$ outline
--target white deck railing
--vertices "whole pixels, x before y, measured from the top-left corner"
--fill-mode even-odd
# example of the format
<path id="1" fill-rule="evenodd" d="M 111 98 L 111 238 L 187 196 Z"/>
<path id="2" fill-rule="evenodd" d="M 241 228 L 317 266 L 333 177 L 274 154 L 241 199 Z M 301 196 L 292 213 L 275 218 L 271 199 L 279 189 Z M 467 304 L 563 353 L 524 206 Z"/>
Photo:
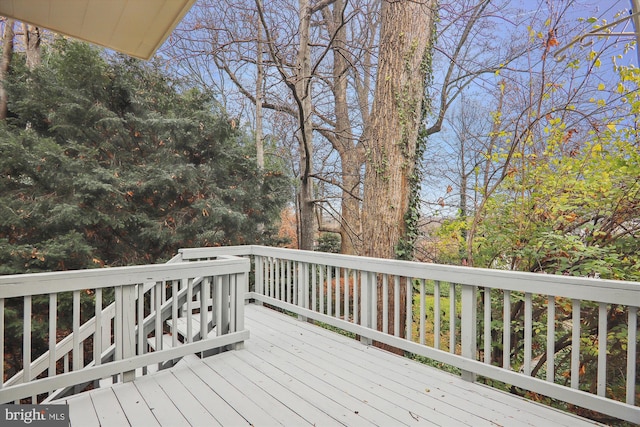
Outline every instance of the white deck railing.
<path id="1" fill-rule="evenodd" d="M 187 355 L 240 344 L 250 336 L 244 328 L 244 299 L 250 265 L 248 259 L 234 258 L 185 263 L 179 256 L 169 264 L 48 273 L 0 276 L 0 333 L 0 402 L 40 402 L 50 395 L 73 388 L 78 391 L 97 380 L 113 377 L 125 382 L 134 378 L 136 370 L 146 372 L 147 367 L 179 359 Z M 44 350 L 32 337 L 37 328 L 47 328 L 48 344 Z M 3 360 L 8 346 L 17 346 L 22 360 Z M 59 318 L 71 318 L 71 325 L 60 325 Z M 67 316 L 59 316 L 62 310 L 67 311 Z M 7 364 L 11 370 L 4 372 Z"/>
<path id="2" fill-rule="evenodd" d="M 640 283 L 492 270 L 368 258 L 254 246 L 221 248 L 187 249 L 181 251 L 183 259 L 205 259 L 222 255 L 253 256 L 255 280 L 253 291 L 247 297 L 356 334 L 366 343 L 376 341 L 404 351 L 459 368 L 466 379 L 473 380 L 478 375 L 528 391 L 635 423 L 640 423 L 638 371 L 638 308 L 640 304 Z M 411 297 L 406 298 L 406 319 L 399 318 L 402 291 Z M 585 383 L 587 371 L 596 377 L 596 384 Z"/>
<path id="3" fill-rule="evenodd" d="M 95 380 L 116 376 L 125 381 L 132 378 L 136 369 L 164 363 L 190 354 L 239 343 L 249 338 L 243 322 L 243 301 L 247 297 L 356 334 L 365 344 L 373 341 L 461 369 L 463 377 L 472 380 L 480 376 L 639 424 L 638 397 L 638 308 L 640 304 L 640 284 L 636 283 L 469 268 L 338 255 L 255 246 L 236 247 L 183 249 L 171 264 L 52 273 L 0 276 L 0 366 L 4 382 L 0 391 L 0 403 L 15 401 L 38 402 L 54 391 L 72 387 L 78 389 Z M 48 327 L 48 345 L 40 356 L 32 346 L 35 327 Z M 20 338 L 21 361 L 4 361 L 5 347 L 16 344 L 8 337 Z M 59 310 L 70 310 L 72 325 L 58 325 Z M 248 293 L 249 260 L 234 257 L 252 258 L 254 282 Z M 400 303 L 406 308 L 404 320 L 400 318 Z M 215 325 L 216 337 L 198 340 L 209 335 Z M 594 384 L 586 384 L 586 376 L 597 378 Z M 5 372 L 5 362 L 12 367 Z"/>

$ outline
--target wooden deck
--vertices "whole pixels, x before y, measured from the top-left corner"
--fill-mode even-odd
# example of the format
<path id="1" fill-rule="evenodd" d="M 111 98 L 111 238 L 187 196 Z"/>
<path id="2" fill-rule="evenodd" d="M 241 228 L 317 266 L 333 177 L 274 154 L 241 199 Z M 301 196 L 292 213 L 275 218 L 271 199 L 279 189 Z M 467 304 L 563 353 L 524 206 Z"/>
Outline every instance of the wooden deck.
<path id="1" fill-rule="evenodd" d="M 574 416 L 477 384 L 466 382 L 457 377 L 350 339 L 259 306 L 249 305 L 246 309 L 246 323 L 252 334 L 244 349 L 201 359 L 190 355 L 172 368 L 125 383 L 92 391 L 68 398 L 72 426 L 221 426 L 272 425 L 296 426 L 303 425 L 327 426 L 338 425 L 357 426 L 364 425 L 397 426 L 403 425 L 480 426 L 488 425 L 513 426 L 593 426 L 597 423 Z"/>

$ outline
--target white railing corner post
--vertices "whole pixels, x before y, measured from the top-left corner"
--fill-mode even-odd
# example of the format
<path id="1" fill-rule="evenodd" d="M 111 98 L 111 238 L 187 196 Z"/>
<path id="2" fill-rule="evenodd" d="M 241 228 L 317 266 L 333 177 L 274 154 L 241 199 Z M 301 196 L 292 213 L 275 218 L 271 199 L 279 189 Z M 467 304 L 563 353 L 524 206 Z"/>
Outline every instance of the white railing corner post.
<path id="1" fill-rule="evenodd" d="M 231 291 L 232 281 L 230 275 L 220 276 L 217 281 L 219 286 L 216 290 L 220 296 L 220 299 L 214 303 L 216 317 L 215 318 L 217 335 L 224 335 L 230 332 L 230 327 L 236 324 L 235 318 L 232 323 L 230 316 L 230 305 L 235 303 L 235 301 L 231 299 L 232 292 Z"/>
<path id="2" fill-rule="evenodd" d="M 130 358 L 135 356 L 136 347 L 135 346 L 135 320 L 135 305 L 136 299 L 135 290 L 135 286 L 131 285 L 127 286 L 122 286 L 121 302 L 122 306 L 121 310 L 122 316 L 121 322 L 120 322 L 122 338 L 122 358 L 125 359 Z M 122 377 L 122 382 L 129 382 L 135 380 L 135 370 L 123 372 Z"/>
<path id="3" fill-rule="evenodd" d="M 236 286 L 232 288 L 232 295 L 235 295 L 234 303 L 236 304 L 235 311 L 235 328 L 234 332 L 239 332 L 244 330 L 244 317 L 245 305 L 244 303 L 246 292 L 248 288 L 248 281 L 249 275 L 247 271 L 236 275 Z M 240 350 L 244 348 L 244 342 L 242 341 L 234 345 L 234 350 Z"/>
<path id="4" fill-rule="evenodd" d="M 477 287 L 472 285 L 461 285 L 461 292 L 461 353 L 464 358 L 476 360 L 477 346 L 477 335 L 476 331 L 477 325 Z M 467 381 L 474 382 L 476 378 L 476 374 L 471 371 L 466 371 L 462 370 L 462 378 Z M 452 298 L 456 298 L 453 294 Z"/>

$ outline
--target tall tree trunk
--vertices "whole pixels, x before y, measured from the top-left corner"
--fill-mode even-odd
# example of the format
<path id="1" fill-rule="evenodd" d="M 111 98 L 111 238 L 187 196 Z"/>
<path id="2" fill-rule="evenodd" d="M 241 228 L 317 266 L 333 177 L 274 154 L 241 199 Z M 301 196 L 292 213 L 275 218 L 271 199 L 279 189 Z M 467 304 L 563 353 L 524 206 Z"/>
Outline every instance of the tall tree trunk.
<path id="1" fill-rule="evenodd" d="M 257 55 L 257 62 L 256 66 L 257 70 L 256 87 L 256 129 L 255 133 L 256 151 L 257 165 L 261 172 L 265 168 L 264 159 L 263 130 L 262 118 L 263 120 L 263 107 L 262 109 L 263 97 L 264 71 L 263 62 L 263 31 L 261 19 L 257 19 L 257 41 L 256 45 Z"/>
<path id="2" fill-rule="evenodd" d="M 28 69 L 32 70 L 41 64 L 41 33 L 40 28 L 29 24 L 23 23 L 23 30 L 26 54 L 26 64 Z"/>
<path id="3" fill-rule="evenodd" d="M 341 253 L 346 254 L 355 255 L 360 253 L 362 244 L 361 235 L 361 208 L 359 195 L 360 191 L 361 181 L 360 169 L 362 165 L 361 156 L 354 148 L 346 151 L 341 157 L 341 164 L 342 168 L 341 175 L 343 185 L 341 203 L 341 221 L 340 225 L 341 243 Z"/>
<path id="4" fill-rule="evenodd" d="M 360 188 L 360 169 L 362 164 L 358 151 L 355 147 L 356 141 L 352 133 L 347 96 L 348 63 L 345 57 L 347 53 L 346 44 L 346 27 L 344 23 L 344 16 L 345 0 L 336 0 L 333 5 L 332 22 L 333 41 L 332 45 L 333 57 L 333 83 L 332 88 L 334 99 L 335 123 L 335 136 L 332 142 L 340 156 L 342 169 L 341 174 L 342 187 L 340 229 L 342 254 L 357 254 L 360 244 L 360 202 L 359 198 Z"/>
<path id="5" fill-rule="evenodd" d="M 8 98 L 5 86 L 5 82 L 10 69 L 14 47 L 14 29 L 15 19 L 7 19 L 5 22 L 5 26 L 2 41 L 2 61 L 0 64 L 0 120 L 6 120 L 8 112 Z"/>
<path id="6" fill-rule="evenodd" d="M 379 60 L 377 78 L 367 143 L 367 158 L 364 187 L 363 216 L 364 255 L 385 258 L 395 258 L 395 249 L 406 236 L 405 218 L 410 204 L 410 181 L 415 168 L 417 139 L 422 117 L 422 112 L 431 48 L 432 33 L 435 25 L 434 14 L 436 0 L 391 1 L 385 0 L 382 5 Z M 404 332 L 406 287 L 401 286 L 400 305 L 401 328 Z M 389 287 L 389 330 L 393 330 L 393 287 Z M 378 285 L 378 311 L 382 311 L 382 286 Z M 382 316 L 378 316 L 378 329 L 382 327 Z"/>
<path id="7" fill-rule="evenodd" d="M 299 46 L 297 58 L 298 69 L 296 74 L 295 93 L 298 109 L 300 149 L 300 180 L 299 203 L 300 217 L 299 249 L 310 250 L 314 249 L 315 231 L 315 218 L 314 211 L 315 205 L 313 197 L 312 163 L 313 157 L 313 128 L 311 118 L 312 114 L 310 50 L 309 42 L 310 38 L 311 12 L 311 6 L 309 0 L 299 0 L 299 12 L 300 16 L 299 27 Z"/>

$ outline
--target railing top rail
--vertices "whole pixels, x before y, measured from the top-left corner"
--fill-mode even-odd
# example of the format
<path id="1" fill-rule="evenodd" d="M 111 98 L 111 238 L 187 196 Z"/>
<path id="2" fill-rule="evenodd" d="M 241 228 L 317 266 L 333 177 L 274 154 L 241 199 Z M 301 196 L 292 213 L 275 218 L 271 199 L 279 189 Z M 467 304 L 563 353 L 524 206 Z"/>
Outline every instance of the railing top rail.
<path id="1" fill-rule="evenodd" d="M 213 248 L 198 248 L 181 250 L 184 259 L 194 259 L 225 255 L 255 255 L 282 258 L 302 262 L 329 265 L 336 267 L 422 279 L 436 280 L 445 282 L 549 295 L 577 299 L 584 299 L 607 303 L 640 306 L 640 283 L 634 282 L 534 273 L 435 264 L 374 258 L 260 246 L 256 245 Z"/>
<path id="2" fill-rule="evenodd" d="M 127 284 L 133 284 L 181 279 L 187 277 L 195 277 L 213 275 L 223 275 L 250 271 L 250 261 L 242 258 L 228 259 L 183 263 L 161 264 L 121 267 L 42 273 L 24 274 L 0 276 L 0 298 L 7 298 L 41 294 L 52 292 L 62 292 L 93 288 L 103 288 Z"/>

